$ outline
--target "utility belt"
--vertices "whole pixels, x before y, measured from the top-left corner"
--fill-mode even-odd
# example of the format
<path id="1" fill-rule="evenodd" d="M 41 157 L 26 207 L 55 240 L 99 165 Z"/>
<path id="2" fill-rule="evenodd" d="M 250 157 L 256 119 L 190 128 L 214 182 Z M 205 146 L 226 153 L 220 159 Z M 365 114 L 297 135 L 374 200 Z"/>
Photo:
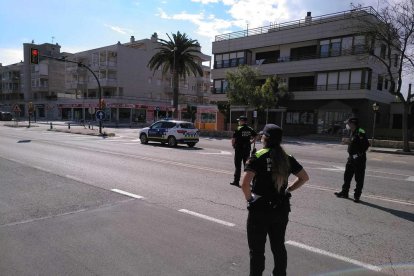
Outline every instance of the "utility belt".
<path id="1" fill-rule="evenodd" d="M 354 160 L 362 157 L 366 157 L 366 153 L 359 153 L 355 154 L 349 154 L 349 159 L 350 159 Z"/>
<path id="2" fill-rule="evenodd" d="M 290 211 L 290 200 L 289 200 L 291 196 L 290 194 L 286 195 L 279 195 L 270 197 L 266 196 L 255 195 L 255 199 L 252 201 L 248 202 L 247 210 L 251 211 L 261 211 L 265 212 L 281 210 L 285 210 Z"/>

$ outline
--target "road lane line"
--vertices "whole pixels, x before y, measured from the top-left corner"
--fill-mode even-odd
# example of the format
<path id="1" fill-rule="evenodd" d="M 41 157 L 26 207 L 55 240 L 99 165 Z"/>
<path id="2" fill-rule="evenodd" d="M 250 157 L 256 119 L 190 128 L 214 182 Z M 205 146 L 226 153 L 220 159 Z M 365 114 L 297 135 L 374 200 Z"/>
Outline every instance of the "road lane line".
<path id="1" fill-rule="evenodd" d="M 379 200 L 391 202 L 405 205 L 414 206 L 414 202 L 402 200 L 380 196 L 372 195 L 361 195 L 361 197 L 366 198 L 374 199 Z M 307 188 L 319 190 L 324 191 L 335 192 L 338 190 L 337 189 L 320 186 L 310 184 L 306 184 L 302 187 L 307 187 Z"/>
<path id="2" fill-rule="evenodd" d="M 333 253 L 317 248 L 306 245 L 298 242 L 292 241 L 288 241 L 284 243 L 286 244 L 310 251 L 316 253 L 323 255 L 343 261 L 354 264 L 355 265 L 366 268 L 366 269 L 378 272 L 382 271 L 380 267 L 369 264 L 364 263 L 350 258 Z"/>
<path id="3" fill-rule="evenodd" d="M 127 192 L 122 190 L 116 189 L 111 189 L 111 191 L 124 195 L 134 198 L 138 199 L 142 199 L 145 197 L 142 197 L 142 196 Z"/>
<path id="4" fill-rule="evenodd" d="M 188 214 L 201 218 L 218 223 L 226 226 L 233 227 L 235 226 L 235 224 L 221 220 L 198 213 L 190 211 L 186 209 L 181 209 L 177 211 Z"/>
<path id="5" fill-rule="evenodd" d="M 37 169 L 44 172 L 50 173 L 53 171 L 37 166 L 33 166 L 33 168 Z"/>
<path id="6" fill-rule="evenodd" d="M 406 181 L 409 181 L 414 182 L 414 176 L 411 176 L 407 178 Z"/>
<path id="7" fill-rule="evenodd" d="M 78 182 L 85 183 L 85 181 L 77 177 L 70 175 L 65 175 L 65 177 L 76 181 Z"/>

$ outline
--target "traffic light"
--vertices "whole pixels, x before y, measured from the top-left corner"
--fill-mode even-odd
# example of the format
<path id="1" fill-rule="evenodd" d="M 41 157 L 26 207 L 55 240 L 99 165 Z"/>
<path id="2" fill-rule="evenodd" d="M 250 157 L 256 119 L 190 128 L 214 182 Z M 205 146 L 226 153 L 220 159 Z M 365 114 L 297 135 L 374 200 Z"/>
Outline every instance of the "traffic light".
<path id="1" fill-rule="evenodd" d="M 35 48 L 31 48 L 30 53 L 30 63 L 33 64 L 38 64 L 39 62 L 39 50 Z"/>

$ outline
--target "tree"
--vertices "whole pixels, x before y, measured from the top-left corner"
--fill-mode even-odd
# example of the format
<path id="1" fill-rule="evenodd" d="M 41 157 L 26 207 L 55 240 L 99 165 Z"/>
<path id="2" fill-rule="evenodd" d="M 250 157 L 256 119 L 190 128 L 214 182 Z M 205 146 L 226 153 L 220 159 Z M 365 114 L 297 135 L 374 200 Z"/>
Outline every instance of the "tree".
<path id="1" fill-rule="evenodd" d="M 156 48 L 158 51 L 150 60 L 147 66 L 153 71 L 158 70 L 161 66 L 163 75 L 169 74 L 173 74 L 173 106 L 175 109 L 175 115 L 178 111 L 179 83 L 180 78 L 186 79 L 191 73 L 195 76 L 199 75 L 203 75 L 203 71 L 201 65 L 197 62 L 199 59 L 196 54 L 201 54 L 200 50 L 200 46 L 197 40 L 189 39 L 185 33 L 181 34 L 178 30 L 177 34 L 172 34 L 172 38 L 167 34 L 169 40 L 158 39 L 160 46 Z"/>
<path id="2" fill-rule="evenodd" d="M 267 77 L 264 84 L 260 85 L 258 80 L 260 76 L 257 70 L 245 65 L 243 65 L 238 67 L 236 71 L 229 71 L 226 73 L 227 87 L 227 95 L 231 104 L 237 104 L 255 108 L 261 110 L 278 106 L 281 101 L 285 101 L 293 98 L 293 93 L 288 93 L 286 87 L 279 85 L 280 79 L 276 76 Z"/>
<path id="3" fill-rule="evenodd" d="M 263 85 L 257 88 L 258 97 L 256 97 L 260 99 L 260 102 L 258 102 L 256 107 L 259 109 L 267 109 L 276 107 L 281 105 L 294 98 L 294 94 L 287 90 L 286 86 L 279 84 L 281 83 L 280 79 L 276 76 L 271 76 L 273 77 L 268 77 Z"/>
<path id="4" fill-rule="evenodd" d="M 227 89 L 226 87 L 227 96 L 231 105 L 236 104 L 236 105 L 253 106 L 251 105 L 258 100 L 253 99 L 256 97 L 255 93 L 257 85 L 259 75 L 258 71 L 246 65 L 240 65 L 236 70 L 232 71 L 227 71 L 226 73 Z"/>
<path id="5" fill-rule="evenodd" d="M 389 93 L 395 96 L 403 105 L 403 151 L 407 152 L 410 151 L 409 145 L 408 124 L 408 115 L 414 94 L 409 93 L 406 98 L 401 90 L 404 74 L 410 72 L 412 73 L 414 69 L 414 0 L 404 0 L 392 5 L 387 5 L 379 11 L 374 20 L 371 16 L 367 16 L 361 17 L 360 22 L 357 27 L 361 32 L 366 34 L 373 42 L 369 51 L 370 57 L 384 66 L 386 78 L 390 82 Z M 379 53 L 374 49 L 377 44 L 382 45 Z"/>

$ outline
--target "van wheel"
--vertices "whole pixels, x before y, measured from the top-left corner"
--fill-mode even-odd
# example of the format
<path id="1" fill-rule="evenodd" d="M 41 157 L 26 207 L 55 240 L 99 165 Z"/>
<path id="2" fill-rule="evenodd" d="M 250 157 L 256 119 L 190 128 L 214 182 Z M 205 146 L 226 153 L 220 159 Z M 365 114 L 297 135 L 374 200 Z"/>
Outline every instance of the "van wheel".
<path id="1" fill-rule="evenodd" d="M 168 145 L 171 147 L 175 147 L 177 146 L 177 142 L 174 136 L 170 136 L 168 139 Z"/>
<path id="2" fill-rule="evenodd" d="M 148 139 L 146 133 L 145 135 L 144 133 L 140 135 L 140 138 L 141 144 L 147 144 L 148 143 Z"/>

